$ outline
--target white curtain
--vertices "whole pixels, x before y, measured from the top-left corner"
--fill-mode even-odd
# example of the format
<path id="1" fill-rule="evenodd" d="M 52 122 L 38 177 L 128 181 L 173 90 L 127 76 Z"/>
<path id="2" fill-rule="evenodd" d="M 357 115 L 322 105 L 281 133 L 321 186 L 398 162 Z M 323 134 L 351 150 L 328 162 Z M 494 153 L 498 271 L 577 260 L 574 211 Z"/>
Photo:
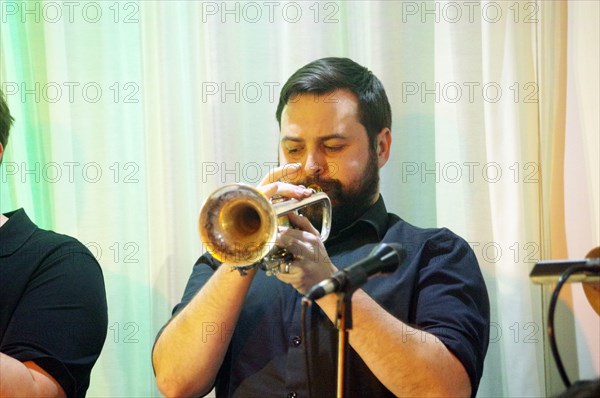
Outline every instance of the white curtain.
<path id="1" fill-rule="evenodd" d="M 276 163 L 277 125 L 274 116 L 279 91 L 289 75 L 306 63 L 324 56 L 347 56 L 370 68 L 384 83 L 393 108 L 393 155 L 382 172 L 382 192 L 389 209 L 417 226 L 447 226 L 469 241 L 478 257 L 490 294 L 493 315 L 490 342 L 479 397 L 536 397 L 557 393 L 562 386 L 548 383 L 550 369 L 545 352 L 544 300 L 539 286 L 531 284 L 528 276 L 534 262 L 542 258 L 581 257 L 599 241 L 598 132 L 598 5 L 594 2 L 491 1 L 467 2 L 356 1 L 230 2 L 160 1 L 0 2 L 0 81 L 16 120 L 1 169 L 0 206 L 3 212 L 22 206 L 40 226 L 76 236 L 92 250 L 103 267 L 109 303 L 109 330 L 104 350 L 93 372 L 88 396 L 158 396 L 149 359 L 154 337 L 180 298 L 195 259 L 203 252 L 195 223 L 202 201 L 214 188 L 233 181 L 254 184 Z M 591 327 L 576 330 L 576 361 L 585 362 L 571 378 L 600 375 L 595 317 L 586 312 L 573 317 L 590 321 Z M 574 191 L 586 198 L 583 204 L 570 195 Z"/>

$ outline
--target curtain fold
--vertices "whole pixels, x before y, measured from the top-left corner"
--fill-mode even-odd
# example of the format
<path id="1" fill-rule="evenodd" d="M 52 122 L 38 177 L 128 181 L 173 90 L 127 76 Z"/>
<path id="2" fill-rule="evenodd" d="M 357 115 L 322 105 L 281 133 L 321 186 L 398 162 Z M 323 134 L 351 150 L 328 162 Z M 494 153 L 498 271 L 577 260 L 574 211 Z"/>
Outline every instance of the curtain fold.
<path id="1" fill-rule="evenodd" d="M 567 38 L 568 5 L 565 1 L 550 5 L 544 5 L 538 29 L 538 59 L 540 98 L 539 112 L 540 128 L 540 148 L 542 184 L 542 216 L 544 220 L 543 239 L 545 258 L 567 258 L 565 230 L 564 195 L 564 171 L 566 95 Z"/>

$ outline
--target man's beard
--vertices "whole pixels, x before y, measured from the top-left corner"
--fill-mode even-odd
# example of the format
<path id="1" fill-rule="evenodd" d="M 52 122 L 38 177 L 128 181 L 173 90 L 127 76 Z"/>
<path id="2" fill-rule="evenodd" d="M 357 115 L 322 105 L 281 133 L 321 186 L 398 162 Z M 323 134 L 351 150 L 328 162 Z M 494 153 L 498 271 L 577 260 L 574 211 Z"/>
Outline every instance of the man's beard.
<path id="1" fill-rule="evenodd" d="M 332 203 L 332 212 L 331 229 L 332 235 L 348 226 L 363 214 L 372 204 L 379 187 L 379 173 L 376 155 L 370 150 L 369 160 L 362 175 L 351 186 L 344 188 L 339 180 L 335 179 L 320 179 L 318 175 L 309 177 L 294 183 L 308 187 L 315 185 L 319 186 L 323 192 L 327 193 Z M 302 209 L 298 212 L 308 218 L 314 227 L 320 231 L 322 226 L 322 206 L 316 204 Z"/>

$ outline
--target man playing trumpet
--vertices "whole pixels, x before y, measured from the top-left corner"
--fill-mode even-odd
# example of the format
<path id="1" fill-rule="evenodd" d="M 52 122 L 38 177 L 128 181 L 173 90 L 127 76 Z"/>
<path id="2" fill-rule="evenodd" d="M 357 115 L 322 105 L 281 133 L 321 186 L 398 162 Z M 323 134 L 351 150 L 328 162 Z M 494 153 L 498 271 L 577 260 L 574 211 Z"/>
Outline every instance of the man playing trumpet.
<path id="1" fill-rule="evenodd" d="M 327 294 L 309 308 L 305 322 L 309 332 L 302 340 L 301 300 L 311 287 L 364 257 L 378 242 L 398 242 L 407 248 L 407 260 L 392 274 L 371 279 L 352 295 L 353 327 L 349 334 L 348 396 L 475 396 L 481 376 L 488 343 L 489 305 L 486 288 L 474 254 L 465 241 L 446 229 L 419 229 L 387 211 L 379 190 L 379 170 L 389 160 L 391 143 L 391 110 L 383 85 L 370 71 L 346 58 L 326 58 L 309 63 L 292 75 L 282 89 L 276 116 L 280 126 L 280 167 L 271 171 L 257 188 L 268 197 L 307 198 L 313 193 L 307 186 L 317 184 L 332 201 L 333 221 L 329 239 L 324 244 L 315 225 L 321 219 L 309 209 L 304 216 L 288 214 L 293 228 L 280 228 L 276 243 L 294 256 L 273 278 L 253 267 L 244 276 L 205 253 L 196 263 L 181 302 L 174 309 L 172 318 L 159 334 L 153 352 L 153 363 L 159 388 L 167 396 L 204 395 L 215 386 L 217 396 L 265 397 L 330 397 L 336 393 L 337 332 L 335 324 L 337 297 Z"/>

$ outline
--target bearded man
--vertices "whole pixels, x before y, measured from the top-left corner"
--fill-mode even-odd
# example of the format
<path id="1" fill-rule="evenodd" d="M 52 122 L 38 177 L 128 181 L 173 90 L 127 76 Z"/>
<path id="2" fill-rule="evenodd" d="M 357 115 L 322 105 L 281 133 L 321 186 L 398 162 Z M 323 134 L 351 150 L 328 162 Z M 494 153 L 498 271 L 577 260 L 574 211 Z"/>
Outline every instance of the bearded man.
<path id="1" fill-rule="evenodd" d="M 309 63 L 292 75 L 282 89 L 276 115 L 280 127 L 279 148 L 280 167 L 272 170 L 258 187 L 267 197 L 281 196 L 300 199 L 311 195 L 310 185 L 317 184 L 332 199 L 333 215 L 331 235 L 325 244 L 320 241 L 317 214 L 288 215 L 293 228 L 280 228 L 276 244 L 292 253 L 294 260 L 272 278 L 253 267 L 244 276 L 206 254 L 195 264 L 181 302 L 174 308 L 172 318 L 159 334 L 153 352 L 153 363 L 159 388 L 166 396 L 203 395 L 215 387 L 217 396 L 263 397 L 327 397 L 336 395 L 336 381 L 338 332 L 335 326 L 337 299 L 335 295 L 325 295 L 309 308 L 304 321 L 300 317 L 302 298 L 310 288 L 363 258 L 380 242 L 401 243 L 406 249 L 406 261 L 392 274 L 372 278 L 352 295 L 353 328 L 349 331 L 348 374 L 348 396 L 475 396 L 482 373 L 489 333 L 489 303 L 486 287 L 475 256 L 465 241 L 447 229 L 420 229 L 387 212 L 379 190 L 379 170 L 388 162 L 391 145 L 391 108 L 382 84 L 368 69 L 346 58 L 325 58 Z M 309 329 L 302 340 L 303 322 Z"/>

